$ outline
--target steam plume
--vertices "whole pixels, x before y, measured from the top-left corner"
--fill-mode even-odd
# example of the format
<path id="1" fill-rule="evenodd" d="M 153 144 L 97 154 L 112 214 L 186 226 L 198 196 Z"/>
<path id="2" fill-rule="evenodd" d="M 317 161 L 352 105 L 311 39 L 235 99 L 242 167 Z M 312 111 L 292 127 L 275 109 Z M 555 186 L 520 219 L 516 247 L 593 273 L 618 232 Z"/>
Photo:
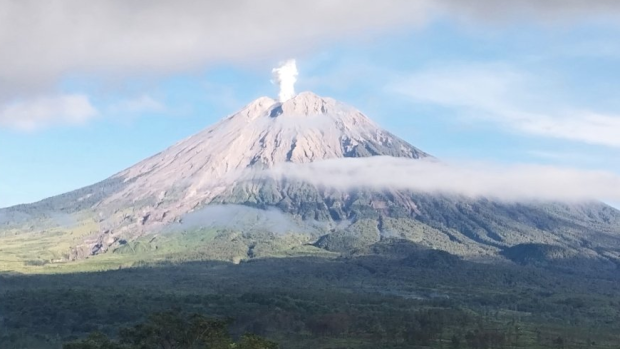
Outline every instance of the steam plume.
<path id="1" fill-rule="evenodd" d="M 284 62 L 279 67 L 272 70 L 273 76 L 272 82 L 278 85 L 280 89 L 279 94 L 279 98 L 280 102 L 284 102 L 291 98 L 295 95 L 294 87 L 295 81 L 296 83 L 298 73 L 295 60 L 291 59 Z"/>

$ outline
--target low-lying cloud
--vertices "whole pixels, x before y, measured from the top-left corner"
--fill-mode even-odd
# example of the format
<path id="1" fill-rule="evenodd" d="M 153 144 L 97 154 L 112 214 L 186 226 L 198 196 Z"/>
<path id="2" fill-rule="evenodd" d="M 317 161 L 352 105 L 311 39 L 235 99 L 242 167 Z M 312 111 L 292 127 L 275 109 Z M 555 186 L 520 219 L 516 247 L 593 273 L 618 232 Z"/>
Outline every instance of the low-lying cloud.
<path id="1" fill-rule="evenodd" d="M 415 192 L 434 194 L 460 195 L 472 198 L 486 198 L 507 201 L 584 201 L 594 200 L 620 201 L 620 176 L 604 171 L 589 171 L 549 166 L 533 165 L 518 165 L 502 166 L 490 164 L 449 164 L 431 160 L 417 160 L 380 156 L 365 158 L 349 158 L 328 160 L 306 164 L 284 164 L 258 174 L 258 176 L 279 179 L 298 180 L 316 185 L 346 190 L 357 188 L 408 190 Z"/>
<path id="2" fill-rule="evenodd" d="M 296 233 L 308 233 L 310 234 L 331 228 L 342 229 L 346 228 L 350 223 L 349 221 L 343 221 L 331 224 L 329 223 L 310 220 L 302 221 L 296 221 L 289 215 L 274 207 L 270 207 L 266 209 L 260 209 L 241 205 L 229 204 L 221 205 L 208 205 L 198 210 L 189 213 L 183 216 L 181 222 L 172 225 L 167 228 L 172 230 L 179 229 L 186 230 L 192 228 L 202 228 L 225 229 L 244 231 L 263 232 L 269 232 L 277 234 Z"/>
<path id="3" fill-rule="evenodd" d="M 276 233 L 297 232 L 304 230 L 300 227 L 282 212 L 274 208 L 265 210 L 239 205 L 209 205 L 201 209 L 186 214 L 178 225 L 184 229 L 199 227 L 212 228 L 223 228 L 236 230 L 250 227 L 257 231 L 268 231 Z"/>

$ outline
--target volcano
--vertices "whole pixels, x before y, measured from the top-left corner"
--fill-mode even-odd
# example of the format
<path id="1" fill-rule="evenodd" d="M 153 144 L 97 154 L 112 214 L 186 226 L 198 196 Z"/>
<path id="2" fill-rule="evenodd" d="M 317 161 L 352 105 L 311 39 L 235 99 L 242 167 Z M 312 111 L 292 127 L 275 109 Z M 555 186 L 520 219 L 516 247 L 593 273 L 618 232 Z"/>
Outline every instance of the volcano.
<path id="1" fill-rule="evenodd" d="M 532 249 L 533 259 L 544 260 L 544 251 L 553 251 L 554 261 L 562 256 L 583 258 L 607 268 L 615 268 L 620 250 L 620 212 L 602 203 L 504 203 L 482 198 L 476 199 L 445 195 L 434 195 L 403 190 L 366 188 L 362 185 L 347 190 L 315 185 L 299 180 L 255 175 L 285 164 L 303 164 L 346 158 L 392 157 L 421 161 L 438 161 L 433 157 L 380 127 L 358 110 L 341 102 L 305 91 L 283 102 L 266 97 L 261 97 L 212 126 L 97 184 L 35 203 L 0 210 L 0 223 L 4 230 L 38 232 L 71 230 L 64 222 L 70 221 L 90 227 L 83 235 L 72 240 L 70 251 L 62 258 L 75 259 L 97 254 L 135 251 L 137 244 L 148 249 L 161 249 L 161 242 L 184 231 L 216 233 L 214 238 L 196 244 L 212 245 L 210 249 L 231 250 L 226 259 L 261 257 L 261 244 L 270 246 L 262 249 L 270 254 L 312 249 L 335 254 L 368 253 L 385 241 L 406 240 L 425 248 L 438 249 L 466 258 L 485 258 L 531 260 L 527 255 Z"/>

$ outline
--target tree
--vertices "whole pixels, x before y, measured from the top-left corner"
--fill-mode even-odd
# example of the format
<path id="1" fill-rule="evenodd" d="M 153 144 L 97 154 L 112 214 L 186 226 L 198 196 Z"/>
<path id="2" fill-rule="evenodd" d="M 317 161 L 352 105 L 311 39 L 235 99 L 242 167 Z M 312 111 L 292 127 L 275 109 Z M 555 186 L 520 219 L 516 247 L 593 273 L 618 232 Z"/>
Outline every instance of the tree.
<path id="1" fill-rule="evenodd" d="M 244 335 L 238 343 L 234 342 L 228 331 L 229 320 L 209 319 L 197 313 L 186 318 L 175 312 L 154 313 L 148 321 L 130 328 L 124 328 L 119 331 L 119 340 L 115 342 L 102 333 L 93 333 L 83 340 L 65 344 L 62 349 L 206 349 L 278 349 L 277 344 L 255 335 Z"/>
<path id="2" fill-rule="evenodd" d="M 85 339 L 81 341 L 69 343 L 64 345 L 62 349 L 126 349 L 126 347 L 117 343 L 112 342 L 106 335 L 100 332 L 93 332 Z"/>
<path id="3" fill-rule="evenodd" d="M 555 348 L 560 349 L 564 349 L 565 346 L 565 342 L 563 337 L 559 336 L 557 338 L 553 340 L 553 345 L 554 343 Z"/>
<path id="4" fill-rule="evenodd" d="M 235 349 L 278 349 L 278 345 L 275 343 L 267 340 L 258 336 L 250 334 L 245 334 L 242 338 L 238 343 L 232 346 Z"/>
<path id="5" fill-rule="evenodd" d="M 455 334 L 451 337 L 451 349 L 460 349 L 461 347 L 461 338 Z"/>

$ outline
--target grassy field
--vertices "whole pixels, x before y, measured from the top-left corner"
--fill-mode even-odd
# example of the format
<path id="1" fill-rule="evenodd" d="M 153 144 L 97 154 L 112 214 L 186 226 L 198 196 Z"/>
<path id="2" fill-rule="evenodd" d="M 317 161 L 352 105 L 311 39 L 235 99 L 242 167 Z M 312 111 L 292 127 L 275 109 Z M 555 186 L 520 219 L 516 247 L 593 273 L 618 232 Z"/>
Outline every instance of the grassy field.
<path id="1" fill-rule="evenodd" d="M 179 262 L 203 260 L 218 260 L 236 263 L 252 258 L 310 256 L 334 257 L 339 255 L 307 244 L 308 236 L 299 234 L 284 234 L 275 239 L 269 232 L 255 233 L 250 236 L 236 231 L 212 229 L 197 229 L 185 231 L 164 232 L 145 236 L 117 247 L 107 253 L 91 256 L 87 258 L 71 261 L 69 255 L 71 248 L 83 242 L 83 238 L 99 227 L 93 221 L 85 220 L 70 228 L 45 231 L 25 232 L 17 230 L 8 230 L 0 231 L 0 271 L 34 274 L 64 273 L 98 271 L 132 267 L 144 264 L 171 261 Z"/>
<path id="2" fill-rule="evenodd" d="M 90 234 L 98 229 L 96 222 L 91 219 L 84 219 L 77 222 L 72 226 L 68 228 L 43 230 L 31 229 L 31 231 L 24 229 L 8 229 L 0 230 L 0 271 L 37 272 L 41 269 L 36 267 L 38 267 L 68 259 L 71 248 L 82 241 L 84 237 Z"/>

